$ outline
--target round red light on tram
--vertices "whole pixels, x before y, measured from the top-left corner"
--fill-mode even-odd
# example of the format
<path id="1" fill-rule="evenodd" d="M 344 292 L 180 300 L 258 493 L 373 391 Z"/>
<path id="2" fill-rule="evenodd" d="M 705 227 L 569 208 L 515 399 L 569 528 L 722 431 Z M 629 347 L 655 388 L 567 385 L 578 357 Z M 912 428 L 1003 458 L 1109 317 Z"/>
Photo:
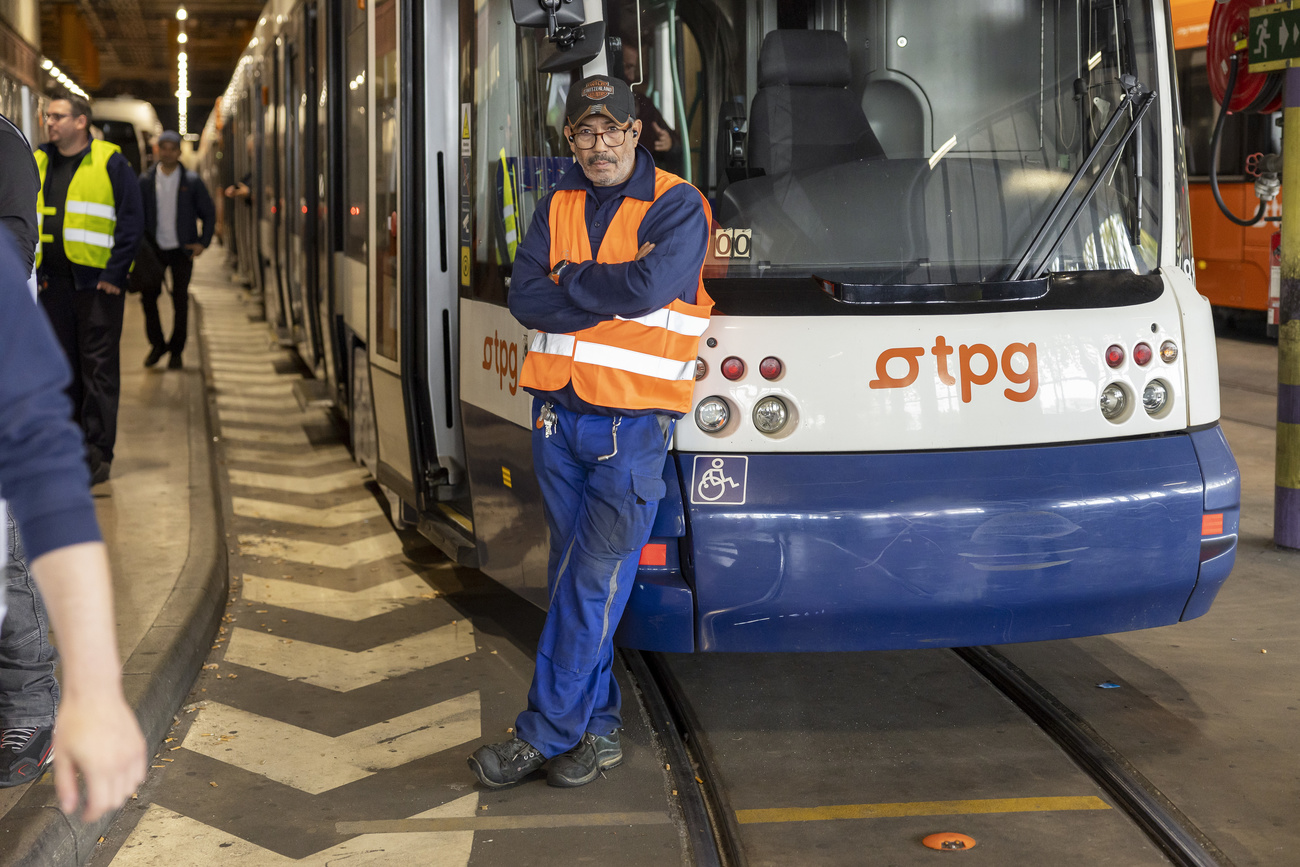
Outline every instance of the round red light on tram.
<path id="1" fill-rule="evenodd" d="M 1138 366 L 1145 366 L 1152 360 L 1153 352 L 1150 346 L 1145 343 L 1139 343 L 1134 347 L 1133 354 L 1133 359 Z"/>
<path id="2" fill-rule="evenodd" d="M 743 361 L 736 357 L 728 357 L 721 363 L 720 370 L 725 378 L 732 381 L 738 380 L 745 374 L 745 365 Z"/>
<path id="3" fill-rule="evenodd" d="M 768 380 L 774 380 L 780 377 L 783 372 L 783 364 L 778 358 L 768 356 L 761 361 L 759 370 L 761 375 Z"/>
<path id="4" fill-rule="evenodd" d="M 1118 345 L 1111 345 L 1107 350 L 1105 356 L 1106 363 L 1112 368 L 1117 368 L 1124 362 L 1125 356 L 1124 349 Z"/>

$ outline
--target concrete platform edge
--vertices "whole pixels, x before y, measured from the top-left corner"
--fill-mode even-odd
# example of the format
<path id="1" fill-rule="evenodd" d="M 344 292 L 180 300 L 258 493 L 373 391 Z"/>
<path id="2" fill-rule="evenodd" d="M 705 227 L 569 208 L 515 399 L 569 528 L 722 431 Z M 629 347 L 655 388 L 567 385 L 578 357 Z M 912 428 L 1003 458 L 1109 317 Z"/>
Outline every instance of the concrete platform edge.
<path id="1" fill-rule="evenodd" d="M 213 410 L 203 371 L 192 370 L 185 373 L 195 381 L 189 395 L 190 494 L 189 552 L 176 584 L 148 632 L 123 666 L 123 685 L 127 700 L 135 711 L 151 753 L 156 751 L 196 678 L 211 647 L 224 611 L 229 580 L 220 479 L 212 448 Z M 82 867 L 92 856 L 98 840 L 117 818 L 117 811 L 90 825 L 64 815 L 58 807 L 51 774 L 36 782 L 0 823 L 0 867 Z M 207 353 L 201 337 L 201 306 L 194 304 L 193 331 L 207 368 Z"/>

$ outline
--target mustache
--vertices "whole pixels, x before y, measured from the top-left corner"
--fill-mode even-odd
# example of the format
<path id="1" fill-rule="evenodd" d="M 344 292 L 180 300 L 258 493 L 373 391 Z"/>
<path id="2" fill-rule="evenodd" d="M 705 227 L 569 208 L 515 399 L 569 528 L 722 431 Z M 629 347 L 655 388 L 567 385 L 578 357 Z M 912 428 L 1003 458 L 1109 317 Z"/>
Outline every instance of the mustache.
<path id="1" fill-rule="evenodd" d="M 604 161 L 612 163 L 617 163 L 619 159 L 611 152 L 595 153 L 587 157 L 585 161 L 586 165 L 591 166 L 600 161 Z"/>

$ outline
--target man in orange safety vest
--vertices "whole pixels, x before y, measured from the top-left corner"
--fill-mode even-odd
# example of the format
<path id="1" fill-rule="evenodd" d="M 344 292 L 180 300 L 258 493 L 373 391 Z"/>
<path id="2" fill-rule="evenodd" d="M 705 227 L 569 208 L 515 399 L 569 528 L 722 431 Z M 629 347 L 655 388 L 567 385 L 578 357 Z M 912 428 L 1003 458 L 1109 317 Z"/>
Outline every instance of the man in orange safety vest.
<path id="1" fill-rule="evenodd" d="M 517 719 L 514 739 L 478 748 L 468 761 L 481 783 L 494 789 L 517 783 L 547 765 L 547 783 L 562 787 L 581 786 L 622 761 L 620 695 L 613 671 L 613 637 L 634 582 L 639 557 L 666 489 L 662 474 L 675 422 L 691 408 L 698 343 L 707 326 L 712 305 L 701 276 L 710 230 L 710 209 L 700 192 L 683 179 L 656 168 L 651 153 L 637 143 L 642 131 L 631 89 L 618 77 L 595 75 L 573 84 L 567 97 L 564 133 L 577 161 L 538 205 L 529 231 L 518 248 L 509 294 L 510 311 L 525 327 L 538 330 L 521 372 L 520 384 L 534 395 L 533 461 L 545 504 L 550 537 L 549 604 L 526 709 Z"/>

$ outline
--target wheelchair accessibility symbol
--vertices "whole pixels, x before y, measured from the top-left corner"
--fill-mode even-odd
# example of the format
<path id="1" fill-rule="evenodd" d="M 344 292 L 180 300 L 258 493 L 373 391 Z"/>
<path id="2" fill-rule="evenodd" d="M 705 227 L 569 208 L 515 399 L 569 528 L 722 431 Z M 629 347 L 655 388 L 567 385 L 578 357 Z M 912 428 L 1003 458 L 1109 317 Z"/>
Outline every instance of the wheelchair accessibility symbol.
<path id="1" fill-rule="evenodd" d="M 691 503 L 697 505 L 744 505 L 746 498 L 747 468 L 747 456 L 696 455 L 694 459 L 691 495 Z"/>

